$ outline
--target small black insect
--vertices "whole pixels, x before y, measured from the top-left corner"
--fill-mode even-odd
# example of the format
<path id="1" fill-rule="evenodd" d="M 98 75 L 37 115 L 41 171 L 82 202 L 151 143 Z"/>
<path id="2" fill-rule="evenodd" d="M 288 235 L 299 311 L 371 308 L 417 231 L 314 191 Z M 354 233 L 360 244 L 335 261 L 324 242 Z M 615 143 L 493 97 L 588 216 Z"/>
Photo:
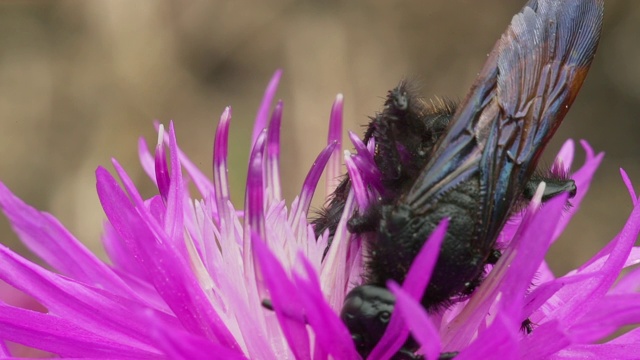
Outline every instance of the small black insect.
<path id="1" fill-rule="evenodd" d="M 385 286 L 388 279 L 402 283 L 413 260 L 436 225 L 444 218 L 450 218 L 450 223 L 431 280 L 421 300 L 422 305 L 429 311 L 440 309 L 457 297 L 468 295 L 483 280 L 485 265 L 497 261 L 496 239 L 507 219 L 524 199 L 530 199 L 541 180 L 548 183 L 544 200 L 566 191 L 575 195 L 575 184 L 569 179 L 541 176 L 534 172 L 544 148 L 562 121 L 583 82 L 596 50 L 602 21 L 603 0 L 530 0 L 513 20 L 490 54 L 485 65 L 464 101 L 457 107 L 445 102 L 437 106 L 427 106 L 405 82 L 388 94 L 383 111 L 371 119 L 364 141 L 375 138 L 377 146 L 374 159 L 381 173 L 384 190 L 377 203 L 349 220 L 349 231 L 363 234 L 369 243 L 364 284 L 352 290 L 346 297 L 341 316 L 349 329 L 360 354 L 365 358 L 381 338 L 394 305 L 394 298 Z M 350 187 L 350 180 L 345 176 L 328 205 L 313 222 L 317 236 L 327 230 L 333 236 Z M 396 358 L 411 358 L 416 347 L 410 339 Z"/>

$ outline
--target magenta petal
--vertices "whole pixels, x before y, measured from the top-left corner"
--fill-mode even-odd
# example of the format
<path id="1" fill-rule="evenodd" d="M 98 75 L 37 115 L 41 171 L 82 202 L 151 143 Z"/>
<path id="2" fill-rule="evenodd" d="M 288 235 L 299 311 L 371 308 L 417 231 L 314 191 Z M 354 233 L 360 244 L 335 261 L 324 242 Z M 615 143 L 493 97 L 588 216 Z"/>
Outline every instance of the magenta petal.
<path id="1" fill-rule="evenodd" d="M 380 169 L 376 165 L 373 153 L 369 149 L 366 144 L 365 145 L 356 133 L 349 131 L 349 137 L 356 151 L 357 156 L 363 158 L 364 161 L 370 169 L 369 170 L 380 174 Z"/>
<path id="2" fill-rule="evenodd" d="M 104 336 L 96 334 L 79 326 L 72 321 L 61 317 L 8 306 L 0 303 L 0 338 L 10 340 L 28 346 L 44 350 L 65 357 L 95 357 L 125 359 L 148 359 L 163 358 L 154 349 L 129 344 L 111 336 Z"/>
<path id="3" fill-rule="evenodd" d="M 146 223 L 122 190 L 120 188 L 114 178 L 106 169 L 99 167 L 96 171 L 96 186 L 99 197 L 112 228 L 120 238 L 122 242 L 126 247 L 126 250 L 120 253 L 130 253 L 132 258 L 128 261 L 139 261 L 148 274 L 149 270 L 144 263 L 143 249 L 140 245 L 141 238 L 135 237 L 132 232 L 134 229 L 144 235 L 145 241 L 152 243 L 156 242 L 154 234 L 144 224 Z M 141 212 L 146 215 L 150 222 L 155 221 L 155 218 L 145 211 L 145 206 L 139 198 Z M 122 176 L 131 187 L 133 186 L 130 179 L 126 178 L 126 173 L 115 163 Z M 155 223 L 157 232 L 160 233 L 162 229 Z M 120 212 L 118 206 L 123 206 L 122 210 L 130 210 Z M 134 224 L 128 223 L 128 219 L 136 222 Z"/>
<path id="4" fill-rule="evenodd" d="M 258 234 L 261 238 L 266 239 L 264 219 L 264 201 L 263 156 L 264 149 L 267 133 L 265 129 L 256 140 L 255 145 L 251 153 L 249 163 L 247 178 L 245 205 L 246 223 L 250 229 Z M 250 256 L 250 251 L 247 246 L 251 243 L 250 236 L 250 231 L 245 231 L 244 236 L 245 252 L 244 256 Z"/>
<path id="5" fill-rule="evenodd" d="M 353 162 L 361 174 L 362 180 L 365 183 L 370 187 L 381 193 L 385 191 L 381 181 L 382 177 L 380 170 L 375 162 L 373 155 L 364 143 L 359 139 L 357 135 L 352 132 L 349 132 L 349 136 L 357 153 L 349 158 L 353 161 Z"/>
<path id="6" fill-rule="evenodd" d="M 252 140 L 251 144 L 253 148 L 260 134 L 267 126 L 271 104 L 275 96 L 282 73 L 282 70 L 277 70 L 272 77 L 266 89 L 256 117 L 252 135 Z"/>
<path id="7" fill-rule="evenodd" d="M 370 201 L 369 198 L 369 193 L 367 185 L 364 182 L 358 169 L 353 160 L 353 156 L 345 156 L 345 163 L 351 184 L 355 197 L 358 208 L 362 209 L 366 209 L 368 206 Z"/>
<path id="8" fill-rule="evenodd" d="M 247 177 L 247 181 L 245 193 L 245 210 L 244 229 L 242 241 L 242 259 L 245 281 L 253 286 L 253 281 L 255 281 L 259 296 L 264 297 L 265 286 L 263 275 L 257 270 L 255 254 L 252 248 L 252 241 L 251 237 L 254 233 L 261 238 L 268 240 L 265 225 L 265 217 L 264 200 L 265 196 L 264 183 L 264 170 L 263 165 L 265 145 L 267 133 L 266 128 L 256 140 L 250 156 Z"/>
<path id="9" fill-rule="evenodd" d="M 640 294 L 636 293 L 634 294 L 612 295 L 606 296 L 586 314 L 576 324 L 571 327 L 571 336 L 584 343 L 595 342 L 613 333 L 624 326 L 634 324 L 640 324 Z"/>
<path id="10" fill-rule="evenodd" d="M 395 311 L 400 313 L 405 320 L 414 338 L 421 346 L 421 352 L 425 355 L 427 359 L 437 359 L 441 351 L 442 347 L 438 330 L 433 323 L 421 304 L 403 290 L 396 283 L 390 282 L 389 287 L 396 297 Z"/>
<path id="11" fill-rule="evenodd" d="M 571 169 L 573 163 L 575 152 L 575 142 L 571 139 L 567 139 L 558 152 L 554 164 L 559 163 L 567 169 Z"/>
<path id="12" fill-rule="evenodd" d="M 177 143 L 173 122 L 171 122 L 169 132 L 170 141 L 169 142 L 170 151 L 171 173 L 169 190 L 167 196 L 167 203 L 166 207 L 164 228 L 169 238 L 181 245 L 183 245 L 184 218 L 183 200 L 185 196 L 184 191 L 184 186 L 182 180 L 182 169 L 178 158 Z"/>
<path id="13" fill-rule="evenodd" d="M 293 215 L 292 228 L 297 229 L 303 217 L 308 215 L 310 205 L 321 175 L 332 155 L 337 144 L 335 143 L 331 143 L 318 155 L 307 175 L 303 184 L 300 194 L 298 204 Z"/>
<path id="14" fill-rule="evenodd" d="M 67 319 L 75 325 L 81 328 L 89 329 L 93 332 L 120 342 L 140 347 L 149 342 L 144 335 L 145 326 L 136 315 L 134 309 L 143 308 L 141 303 L 116 296 L 105 291 L 93 288 L 45 270 L 24 259 L 3 246 L 0 246 L 0 261 L 3 265 L 0 269 L 0 278 L 16 288 L 32 296 L 48 309 L 51 315 Z"/>
<path id="15" fill-rule="evenodd" d="M 513 335 L 513 329 L 518 327 L 518 324 L 511 322 L 507 317 L 498 315 L 488 329 L 480 334 L 475 340 L 455 357 L 455 360 L 497 359 L 517 359 L 517 340 Z"/>
<path id="16" fill-rule="evenodd" d="M 230 191 L 227 170 L 229 129 L 231 118 L 231 108 L 227 106 L 221 116 L 216 130 L 214 143 L 213 158 L 213 182 L 215 189 L 215 195 L 213 199 L 224 224 L 228 226 L 231 221 L 231 216 L 228 212 L 227 202 L 230 200 Z M 221 219 L 215 218 L 216 222 L 220 225 Z"/>
<path id="17" fill-rule="evenodd" d="M 520 349 L 521 347 L 520 358 L 525 359 L 535 358 L 544 359 L 556 354 L 558 351 L 571 345 L 572 342 L 566 333 L 563 325 L 556 320 L 552 320 L 536 327 L 533 332 L 521 340 Z"/>
<path id="18" fill-rule="evenodd" d="M 4 359 L 6 359 L 10 358 L 10 352 L 8 348 L 2 339 L 0 339 L 0 357 Z"/>
<path id="19" fill-rule="evenodd" d="M 126 243 L 114 229 L 108 221 L 105 221 L 103 227 L 102 242 L 105 250 L 114 268 L 142 279 L 146 279 L 147 273 L 133 257 Z"/>
<path id="20" fill-rule="evenodd" d="M 348 360 L 353 359 L 360 359 L 348 330 L 331 307 L 327 303 L 324 298 L 317 275 L 313 269 L 313 267 L 305 257 L 299 256 L 305 271 L 305 277 L 293 273 L 293 280 L 299 290 L 299 296 L 305 311 L 306 318 L 309 325 L 314 330 L 316 344 L 314 358 L 323 358 L 318 352 L 325 354 L 332 354 L 334 359 Z"/>
<path id="21" fill-rule="evenodd" d="M 233 349 L 239 348 L 235 340 L 220 318 L 214 311 L 193 273 L 187 260 L 179 256 L 179 251 L 172 246 L 171 242 L 165 239 L 159 241 L 138 212 L 145 213 L 145 208 L 134 208 L 130 201 L 119 187 L 114 178 L 104 168 L 98 168 L 96 173 L 98 194 L 106 215 L 114 228 L 129 246 L 133 255 L 148 272 L 148 277 L 154 285 L 158 292 L 176 315 L 184 327 L 195 334 L 207 337 Z M 159 236 L 165 235 L 160 232 L 155 233 Z M 130 179 L 122 179 L 126 184 Z M 151 217 L 146 215 L 146 220 Z"/>
<path id="22" fill-rule="evenodd" d="M 323 283 L 323 288 L 328 289 L 327 300 L 331 306 L 335 309 L 341 308 L 345 295 L 355 283 L 361 281 L 363 268 L 361 241 L 352 238 L 351 234 L 347 232 L 347 222 L 354 210 L 354 196 L 353 191 L 350 191 L 345 202 L 345 206 L 339 221 L 331 246 L 328 251 L 326 257 L 321 266 L 321 273 L 325 278 L 327 283 Z M 327 229 L 324 238 L 329 233 Z"/>
<path id="23" fill-rule="evenodd" d="M 365 156 L 361 156 L 358 154 L 350 158 L 353 162 L 356 168 L 360 171 L 363 182 L 373 189 L 380 193 L 384 193 L 385 189 L 381 181 L 382 177 L 378 168 L 372 165 L 367 161 Z"/>
<path id="24" fill-rule="evenodd" d="M 357 154 L 361 156 L 366 156 L 370 160 L 371 160 L 370 164 L 375 166 L 373 153 L 370 152 L 366 144 L 360 138 L 355 132 L 349 131 L 348 134 L 349 138 L 351 141 Z M 379 168 L 375 170 L 380 170 Z"/>
<path id="25" fill-rule="evenodd" d="M 0 207 L 9 220 L 14 230 L 28 247 L 41 258 L 59 272 L 80 281 L 99 287 L 107 288 L 124 296 L 133 294 L 131 290 L 119 277 L 66 230 L 59 221 L 49 214 L 37 210 L 27 205 L 14 195 L 0 181 Z"/>
<path id="26" fill-rule="evenodd" d="M 608 294 L 618 294 L 633 293 L 640 292 L 640 268 L 635 268 L 623 276 L 615 285 Z"/>
<path id="27" fill-rule="evenodd" d="M 640 328 L 636 328 L 604 344 L 578 344 L 572 345 L 558 353 L 553 359 L 623 359 L 636 360 L 640 351 Z"/>
<path id="28" fill-rule="evenodd" d="M 186 332 L 173 330 L 169 331 L 163 331 L 159 329 L 154 329 L 151 334 L 156 340 L 160 349 L 169 359 L 176 360 L 209 360 L 214 359 L 237 360 L 246 360 L 247 358 L 241 353 L 213 343 L 204 338 L 195 336 Z"/>
<path id="29" fill-rule="evenodd" d="M 621 344 L 619 345 L 628 344 L 640 344 L 640 328 L 636 328 L 632 330 L 613 339 L 606 343 L 611 344 Z"/>
<path id="30" fill-rule="evenodd" d="M 511 264 L 509 273 L 505 277 L 502 291 L 505 296 L 504 301 L 507 303 L 511 302 L 516 303 L 515 298 L 519 298 L 517 302 L 521 304 L 520 300 L 527 290 L 550 245 L 553 234 L 556 228 L 557 219 L 561 218 L 567 200 L 567 196 L 559 196 L 548 201 L 544 206 L 544 210 L 536 212 L 529 220 L 525 219 L 521 225 L 521 229 L 516 233 L 516 237 L 521 237 L 513 243 L 515 253 Z M 503 257 L 509 257 L 511 251 L 507 250 Z"/>
<path id="31" fill-rule="evenodd" d="M 621 177 L 622 177 L 624 183 L 628 190 L 630 197 L 631 197 L 633 206 L 637 205 L 638 198 L 634 189 L 631 181 L 626 172 L 624 169 L 620 168 Z"/>
<path id="32" fill-rule="evenodd" d="M 572 218 L 579 210 L 581 204 L 590 187 L 594 174 L 599 167 L 605 153 L 599 153 L 598 155 L 594 155 L 593 149 L 585 141 L 581 141 L 581 144 L 586 153 L 585 163 L 578 171 L 571 175 L 571 177 L 574 181 L 578 190 L 574 198 L 570 200 L 572 207 L 561 217 L 553 237 L 555 241 L 565 229 Z"/>
<path id="33" fill-rule="evenodd" d="M 619 234 L 612 242 L 613 247 L 608 255 L 606 255 L 606 260 L 598 270 L 597 274 L 597 278 L 579 287 L 573 287 L 567 286 L 558 292 L 557 296 L 564 302 L 564 305 L 555 309 L 555 315 L 567 321 L 574 321 L 579 318 L 589 310 L 593 304 L 606 294 L 617 278 L 622 268 L 626 261 L 640 230 L 640 205 L 637 205 L 634 209 L 623 229 Z M 593 263 L 595 259 L 591 259 L 588 263 Z M 585 269 L 585 265 L 580 269 Z"/>
<path id="34" fill-rule="evenodd" d="M 332 106 L 329 125 L 328 138 L 327 145 L 331 144 L 335 142 L 336 146 L 328 164 L 327 169 L 326 184 L 327 192 L 333 191 L 339 183 L 341 174 L 342 142 L 343 109 L 343 98 L 342 94 L 338 94 Z"/>
<path id="35" fill-rule="evenodd" d="M 640 343 L 635 343 L 633 344 L 626 344 L 622 345 L 618 344 L 600 344 L 578 345 L 572 346 L 565 350 L 560 351 L 557 355 L 553 356 L 551 359 L 556 360 L 595 359 L 604 359 L 627 360 L 637 360 L 640 353 Z"/>
<path id="36" fill-rule="evenodd" d="M 168 169 L 166 160 L 166 156 L 163 139 L 164 135 L 164 127 L 160 126 L 158 135 L 159 139 L 156 147 L 154 159 L 155 169 L 155 177 L 157 186 L 161 196 L 166 201 L 168 194 L 170 183 L 171 182 Z"/>
<path id="37" fill-rule="evenodd" d="M 306 327 L 305 316 L 305 312 L 298 294 L 299 291 L 288 278 L 283 268 L 279 263 L 277 258 L 272 254 L 262 240 L 255 234 L 252 238 L 252 243 L 253 249 L 258 261 L 259 267 L 270 295 L 272 303 L 282 330 L 293 353 L 296 359 L 311 359 L 310 344 Z"/>
<path id="38" fill-rule="evenodd" d="M 574 276 L 557 279 L 551 281 L 545 282 L 534 289 L 525 297 L 525 304 L 522 313 L 526 316 L 531 315 L 534 311 L 538 309 L 547 301 L 565 286 L 585 281 L 592 278 L 591 274 L 586 274 L 584 275 Z M 533 319 L 535 323 L 535 319 Z"/>
<path id="39" fill-rule="evenodd" d="M 267 206 L 274 203 L 282 200 L 279 169 L 280 169 L 280 131 L 281 125 L 283 104 L 281 100 L 279 100 L 274 110 L 269 123 L 266 143 L 265 160 L 265 179 L 267 190 Z"/>
<path id="40" fill-rule="evenodd" d="M 611 241 L 595 255 L 578 269 L 583 270 L 588 267 L 599 261 L 605 260 L 608 255 L 606 255 L 612 252 L 613 248 L 619 243 L 617 237 Z M 628 177 L 625 172 L 621 168 L 621 173 L 625 184 L 631 196 L 632 202 L 635 209 L 638 204 L 638 199 L 635 198 L 635 192 L 633 188 L 633 185 Z M 627 225 L 631 224 L 635 224 L 637 220 L 633 221 L 631 217 L 627 221 Z"/>

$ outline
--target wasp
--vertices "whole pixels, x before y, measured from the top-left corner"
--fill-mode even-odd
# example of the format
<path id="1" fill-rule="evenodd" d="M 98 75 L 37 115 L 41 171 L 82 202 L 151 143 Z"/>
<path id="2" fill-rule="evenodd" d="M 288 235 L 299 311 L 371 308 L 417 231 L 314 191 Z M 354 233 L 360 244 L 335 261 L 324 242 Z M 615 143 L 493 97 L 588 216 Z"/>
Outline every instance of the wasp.
<path id="1" fill-rule="evenodd" d="M 513 19 L 490 53 L 485 64 L 464 100 L 457 106 L 445 101 L 429 107 L 405 81 L 389 93 L 383 111 L 371 119 L 363 140 L 376 139 L 375 161 L 382 175 L 383 190 L 378 201 L 367 209 L 362 209 L 349 220 L 348 229 L 353 233 L 361 234 L 368 244 L 363 284 L 353 289 L 346 297 L 341 316 L 351 333 L 358 350 L 364 358 L 369 354 L 383 334 L 395 301 L 385 284 L 390 280 L 402 283 L 414 259 L 435 227 L 445 218 L 451 219 L 432 277 L 420 303 L 430 312 L 444 308 L 455 299 L 469 295 L 483 280 L 486 264 L 495 263 L 500 256 L 495 242 L 507 220 L 533 193 L 542 180 L 548 184 L 542 201 L 565 192 L 575 196 L 575 183 L 564 177 L 540 175 L 536 169 L 544 149 L 566 115 L 584 80 L 594 57 L 602 25 L 603 0 L 530 0 Z M 335 191 L 327 207 L 313 221 L 317 236 L 328 230 L 332 237 L 351 185 L 346 176 Z M 397 358 L 410 358 L 416 346 L 408 343 Z"/>

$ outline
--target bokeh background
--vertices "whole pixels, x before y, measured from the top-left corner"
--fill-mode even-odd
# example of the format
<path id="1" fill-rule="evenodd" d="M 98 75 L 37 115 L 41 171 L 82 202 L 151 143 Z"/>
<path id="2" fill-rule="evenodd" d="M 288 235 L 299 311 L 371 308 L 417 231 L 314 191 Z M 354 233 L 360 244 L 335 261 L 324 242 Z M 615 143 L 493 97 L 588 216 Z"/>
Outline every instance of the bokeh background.
<path id="1" fill-rule="evenodd" d="M 330 106 L 337 93 L 344 93 L 346 128 L 360 132 L 368 117 L 381 108 L 383 96 L 404 77 L 421 79 L 424 97 L 445 96 L 455 99 L 463 97 L 496 39 L 525 1 L 490 0 L 390 1 L 157 1 L 93 0 L 83 1 L 4 1 L 0 3 L 0 180 L 33 206 L 55 214 L 73 233 L 93 250 L 101 253 L 99 238 L 103 215 L 95 191 L 94 170 L 99 164 L 110 168 L 110 157 L 116 157 L 148 195 L 152 194 L 151 183 L 142 173 L 137 161 L 137 138 L 143 135 L 151 145 L 156 143 L 152 120 L 175 121 L 180 146 L 202 169 L 210 169 L 213 134 L 218 117 L 226 105 L 233 105 L 230 175 L 236 203 L 241 204 L 252 122 L 265 86 L 276 68 L 285 70 L 278 95 L 285 103 L 282 157 L 285 194 L 290 201 L 298 190 L 314 156 L 324 147 Z M 561 273 L 580 264 L 615 235 L 631 211 L 631 203 L 617 171 L 623 166 L 640 187 L 640 42 L 640 4 L 635 0 L 607 0 L 603 34 L 596 60 L 579 97 L 547 151 L 549 160 L 566 138 L 587 139 L 595 149 L 607 154 L 580 212 L 550 254 L 553 269 Z M 0 218 L 0 241 L 24 253 L 5 218 Z M 320 206 L 323 194 L 316 194 L 315 205 Z"/>

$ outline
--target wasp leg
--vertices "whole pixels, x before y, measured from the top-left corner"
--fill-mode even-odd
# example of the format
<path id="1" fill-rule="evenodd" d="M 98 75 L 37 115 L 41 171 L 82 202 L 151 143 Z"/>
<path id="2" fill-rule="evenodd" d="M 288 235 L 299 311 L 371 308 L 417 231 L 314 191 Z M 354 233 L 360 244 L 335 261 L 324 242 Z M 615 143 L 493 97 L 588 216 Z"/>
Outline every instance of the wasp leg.
<path id="1" fill-rule="evenodd" d="M 426 358 L 422 355 L 413 353 L 413 352 L 405 348 L 401 348 L 392 358 L 392 360 L 423 360 Z"/>
<path id="2" fill-rule="evenodd" d="M 556 177 L 542 176 L 534 176 L 526 183 L 523 195 L 526 199 L 531 200 L 533 197 L 540 183 L 544 181 L 546 185 L 542 198 L 542 203 L 560 194 L 565 193 L 569 193 L 569 198 L 573 198 L 576 194 L 577 190 L 574 180 Z"/>
<path id="3" fill-rule="evenodd" d="M 456 351 L 452 351 L 454 352 L 445 352 L 440 354 L 438 358 L 438 360 L 449 360 L 454 358 L 460 353 Z"/>
<path id="4" fill-rule="evenodd" d="M 475 290 L 481 284 L 484 279 L 485 274 L 481 274 L 473 280 L 465 284 L 465 289 L 463 293 L 465 295 L 471 295 Z M 498 261 L 502 255 L 501 251 L 495 249 L 490 253 L 488 258 L 485 260 L 485 264 L 491 265 L 495 265 Z"/>
<path id="5" fill-rule="evenodd" d="M 486 264 L 493 265 L 495 265 L 498 261 L 502 255 L 502 253 L 500 250 L 494 249 L 489 255 L 489 256 L 486 261 Z"/>
<path id="6" fill-rule="evenodd" d="M 268 310 L 273 311 L 274 311 L 274 309 L 272 301 L 269 299 L 263 299 L 261 303 L 262 307 L 263 307 Z"/>
<path id="7" fill-rule="evenodd" d="M 424 355 L 416 354 L 405 349 L 402 349 L 392 357 L 392 360 L 423 360 L 425 359 Z M 443 352 L 438 356 L 438 360 L 450 360 L 455 358 L 459 354 L 456 350 L 455 352 Z"/>
<path id="8" fill-rule="evenodd" d="M 484 274 L 480 274 L 477 278 L 473 280 L 466 283 L 465 284 L 465 288 L 463 292 L 463 295 L 468 296 L 472 294 L 478 286 L 480 286 L 482 282 L 484 279 Z"/>

